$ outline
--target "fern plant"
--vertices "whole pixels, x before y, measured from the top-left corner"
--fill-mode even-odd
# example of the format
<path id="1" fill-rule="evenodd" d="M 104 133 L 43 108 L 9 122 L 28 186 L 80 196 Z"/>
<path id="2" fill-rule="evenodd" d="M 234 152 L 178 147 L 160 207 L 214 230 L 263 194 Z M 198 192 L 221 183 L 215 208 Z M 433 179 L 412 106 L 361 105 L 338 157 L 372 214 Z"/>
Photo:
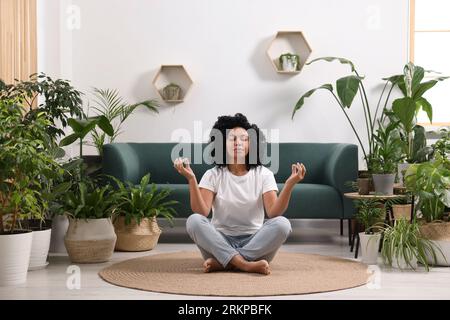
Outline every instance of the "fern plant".
<path id="1" fill-rule="evenodd" d="M 106 143 L 112 143 L 122 133 L 121 128 L 122 125 L 130 115 L 134 112 L 137 107 L 142 106 L 153 112 L 158 113 L 159 103 L 155 100 L 147 100 L 133 104 L 129 104 L 124 101 L 122 97 L 119 96 L 118 90 L 93 88 L 93 93 L 95 97 L 94 106 L 90 107 L 99 116 L 105 116 L 113 126 L 113 134 L 109 136 L 97 129 L 94 129 L 91 134 L 93 142 L 88 144 L 95 146 L 99 155 L 103 155 L 102 146 Z"/>
<path id="2" fill-rule="evenodd" d="M 116 212 L 117 214 L 125 217 L 125 224 L 129 225 L 134 219 L 139 226 L 142 219 L 157 217 L 161 216 L 165 218 L 173 225 L 173 216 L 177 214 L 172 206 L 178 203 L 178 201 L 166 199 L 171 194 L 171 189 L 166 189 L 158 190 L 158 189 L 155 183 L 150 184 L 150 174 L 146 174 L 141 180 L 139 185 L 135 185 L 129 182 L 124 183 L 116 178 L 111 177 L 116 183 L 118 188 L 117 193 L 117 201 Z"/>

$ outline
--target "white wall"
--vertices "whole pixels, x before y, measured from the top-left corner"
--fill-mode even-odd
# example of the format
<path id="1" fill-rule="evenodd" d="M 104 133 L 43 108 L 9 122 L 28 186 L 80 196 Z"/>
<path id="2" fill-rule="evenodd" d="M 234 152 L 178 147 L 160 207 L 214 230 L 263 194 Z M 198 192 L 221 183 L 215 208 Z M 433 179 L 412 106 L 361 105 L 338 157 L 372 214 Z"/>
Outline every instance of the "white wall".
<path id="1" fill-rule="evenodd" d="M 276 74 L 265 53 L 268 44 L 278 30 L 302 30 L 313 50 L 310 59 L 322 56 L 343 56 L 354 61 L 359 71 L 366 76 L 365 82 L 373 106 L 378 96 L 382 77 L 399 73 L 407 59 L 407 0 L 380 0 L 376 1 L 346 0 L 213 0 L 39 0 L 39 16 L 46 19 L 39 21 L 39 69 L 55 76 L 71 79 L 76 87 L 88 93 L 91 87 L 117 88 L 129 102 L 158 97 L 150 82 L 161 64 L 184 64 L 194 81 L 194 85 L 185 102 L 179 105 L 162 107 L 158 116 L 145 110 L 138 110 L 124 126 L 125 131 L 117 141 L 158 142 L 170 141 L 173 129 L 184 128 L 193 131 L 195 120 L 201 120 L 205 132 L 211 127 L 219 115 L 242 112 L 253 122 L 266 129 L 280 129 L 280 142 L 357 142 L 342 112 L 330 95 L 323 91 L 312 97 L 292 122 L 290 117 L 296 101 L 308 89 L 336 79 L 349 73 L 348 67 L 324 62 L 306 66 L 300 74 L 293 76 Z M 363 112 L 360 104 L 356 103 L 349 112 L 362 136 L 364 131 Z"/>

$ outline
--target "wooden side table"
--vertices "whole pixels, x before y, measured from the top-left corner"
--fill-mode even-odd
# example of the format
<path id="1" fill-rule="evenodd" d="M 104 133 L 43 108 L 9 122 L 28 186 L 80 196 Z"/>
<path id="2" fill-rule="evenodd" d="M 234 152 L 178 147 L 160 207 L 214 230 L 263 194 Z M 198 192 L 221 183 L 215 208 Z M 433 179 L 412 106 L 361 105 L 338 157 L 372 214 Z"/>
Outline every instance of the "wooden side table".
<path id="1" fill-rule="evenodd" d="M 384 202 L 393 199 L 405 198 L 408 195 L 403 194 L 383 195 L 372 193 L 368 195 L 361 195 L 357 192 L 351 192 L 347 193 L 343 193 L 345 197 L 353 200 L 361 200 L 368 199 L 379 200 L 380 202 Z M 352 229 L 352 236 L 350 252 L 352 252 L 355 245 L 355 240 L 356 238 L 355 259 L 358 257 L 359 246 L 360 242 L 359 235 L 359 231 L 360 227 L 358 222 L 356 219 L 352 219 L 355 220 L 354 226 Z M 385 223 L 388 224 L 395 219 L 394 218 L 391 208 L 386 208 Z M 380 249 L 381 247 L 381 241 L 380 243 Z"/>

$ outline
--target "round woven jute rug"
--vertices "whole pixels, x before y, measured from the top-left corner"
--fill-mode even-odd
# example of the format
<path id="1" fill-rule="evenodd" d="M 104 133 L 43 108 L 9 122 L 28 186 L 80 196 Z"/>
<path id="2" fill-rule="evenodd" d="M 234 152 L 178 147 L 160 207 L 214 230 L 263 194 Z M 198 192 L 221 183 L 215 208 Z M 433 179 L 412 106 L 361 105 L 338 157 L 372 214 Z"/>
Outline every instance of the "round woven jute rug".
<path id="1" fill-rule="evenodd" d="M 234 271 L 226 271 L 207 273 L 203 273 L 203 260 L 199 252 L 192 252 L 183 251 L 179 252 L 159 254 L 127 260 L 110 266 L 98 272 L 101 278 L 112 284 L 124 287 L 156 292 L 187 295 L 208 296 L 234 296 L 238 297 L 261 296 L 292 295 L 325 292 L 352 288 L 366 284 L 371 274 L 368 270 L 368 266 L 359 262 L 333 257 L 311 254 L 279 252 L 270 264 L 271 270 L 271 275 L 264 275 Z"/>

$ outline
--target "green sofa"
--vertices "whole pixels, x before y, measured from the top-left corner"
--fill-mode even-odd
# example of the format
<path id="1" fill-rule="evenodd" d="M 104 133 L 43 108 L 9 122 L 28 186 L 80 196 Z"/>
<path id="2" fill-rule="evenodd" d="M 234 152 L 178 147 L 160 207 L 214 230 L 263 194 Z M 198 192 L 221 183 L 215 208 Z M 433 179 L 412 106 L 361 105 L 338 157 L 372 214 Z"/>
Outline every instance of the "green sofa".
<path id="1" fill-rule="evenodd" d="M 279 163 L 279 171 L 274 175 L 280 190 L 291 172 L 291 164 L 295 162 L 303 162 L 307 169 L 307 174 L 302 182 L 295 185 L 288 209 L 284 214 L 287 218 L 298 219 L 340 219 L 342 232 L 342 221 L 353 217 L 354 209 L 351 201 L 343 197 L 343 193 L 349 191 L 346 185 L 346 181 L 355 181 L 358 173 L 358 153 L 357 146 L 352 144 L 326 143 L 280 143 L 276 145 L 268 144 L 268 154 L 270 155 L 273 147 L 278 147 L 280 156 Z M 177 217 L 186 218 L 191 214 L 188 185 L 184 177 L 178 174 L 174 168 L 171 158 L 172 149 L 177 143 L 112 143 L 104 146 L 103 167 L 103 173 L 114 176 L 123 181 L 130 181 L 136 185 L 145 174 L 150 173 L 152 181 L 159 187 L 172 189 L 171 198 L 181 202 L 175 208 L 178 213 Z M 194 157 L 196 150 L 202 153 L 207 144 L 181 144 L 190 150 L 192 154 L 182 154 L 178 156 L 189 157 L 193 163 L 200 158 Z M 191 165 L 199 181 L 206 170 L 213 166 L 204 163 Z M 212 158 L 206 158 L 208 162 Z"/>

